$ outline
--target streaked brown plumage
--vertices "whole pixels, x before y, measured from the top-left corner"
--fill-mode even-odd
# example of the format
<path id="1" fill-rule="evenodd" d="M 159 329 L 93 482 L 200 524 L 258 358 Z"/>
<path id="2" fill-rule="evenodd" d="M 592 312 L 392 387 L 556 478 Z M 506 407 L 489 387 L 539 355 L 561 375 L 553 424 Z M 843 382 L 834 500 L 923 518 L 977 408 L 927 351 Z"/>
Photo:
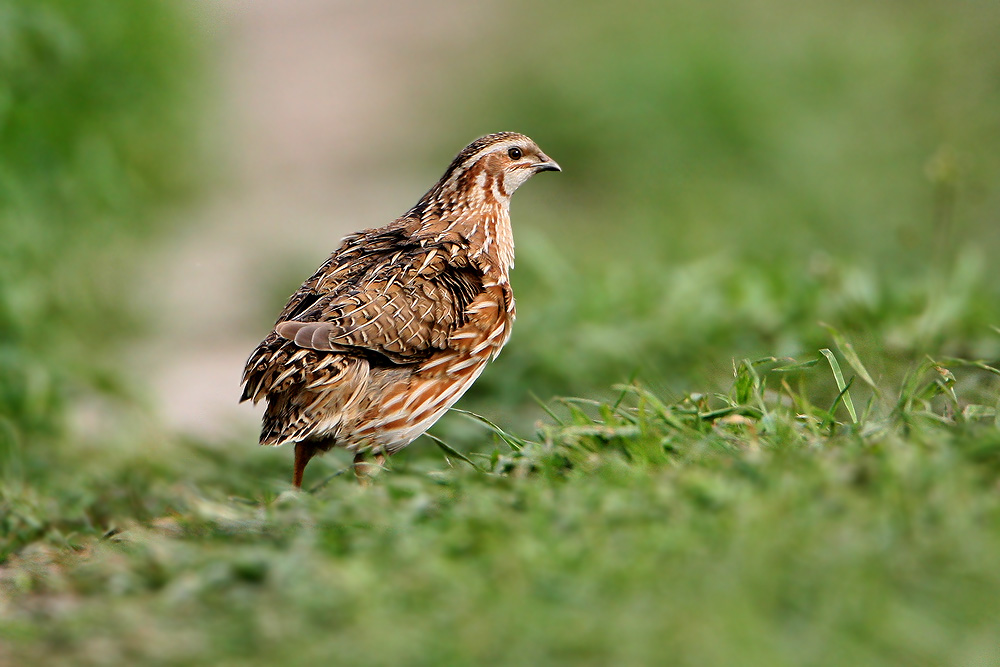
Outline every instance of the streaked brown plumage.
<path id="1" fill-rule="evenodd" d="M 288 300 L 273 329 L 250 356 L 244 372 L 242 400 L 267 400 L 260 439 L 262 446 L 296 442 L 293 484 L 300 488 L 305 466 L 315 453 L 339 446 L 355 452 L 356 472 L 366 452 L 373 452 L 380 463 L 428 429 L 469 387 L 508 340 L 515 315 L 514 298 L 508 281 L 514 250 L 509 217 L 509 197 L 531 174 L 561 168 L 524 135 L 502 132 L 479 138 L 459 153 L 440 180 L 407 213 L 387 226 L 351 234 L 309 280 Z"/>

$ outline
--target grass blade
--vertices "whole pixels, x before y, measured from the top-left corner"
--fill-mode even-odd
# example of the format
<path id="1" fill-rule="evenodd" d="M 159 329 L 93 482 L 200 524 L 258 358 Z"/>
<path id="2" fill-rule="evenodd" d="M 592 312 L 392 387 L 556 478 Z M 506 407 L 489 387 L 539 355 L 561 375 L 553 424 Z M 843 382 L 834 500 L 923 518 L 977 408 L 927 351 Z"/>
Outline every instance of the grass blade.
<path id="1" fill-rule="evenodd" d="M 839 331 L 827 324 L 821 322 L 820 324 L 829 332 L 839 350 L 847 362 L 862 380 L 874 390 L 877 395 L 881 395 L 880 389 L 876 384 L 861 361 L 854 348 Z"/>
<path id="2" fill-rule="evenodd" d="M 564 425 L 563 420 L 543 401 L 539 397 L 533 393 L 528 394 L 536 404 L 558 425 Z"/>
<path id="3" fill-rule="evenodd" d="M 493 422 L 486 418 L 470 411 L 456 408 L 451 408 L 450 410 L 457 413 L 465 415 L 485 425 L 502 439 L 513 451 L 521 451 L 525 445 L 530 443 L 507 433 Z"/>
<path id="4" fill-rule="evenodd" d="M 830 419 L 833 420 L 838 403 L 844 401 L 852 418 L 854 424 L 858 422 L 852 405 L 848 405 L 850 398 L 849 390 L 855 379 L 853 376 L 847 383 L 834 400 L 829 410 Z"/>
<path id="5" fill-rule="evenodd" d="M 423 435 L 427 437 L 437 444 L 447 456 L 451 456 L 467 463 L 478 472 L 485 472 L 464 454 L 458 451 L 436 436 L 425 432 Z"/>
<path id="6" fill-rule="evenodd" d="M 801 362 L 794 362 L 790 364 L 773 368 L 770 372 L 779 372 L 783 373 L 790 372 L 794 372 L 811 368 L 820 363 L 820 359 L 817 358 Z"/>
<path id="7" fill-rule="evenodd" d="M 968 360 L 950 357 L 946 357 L 935 362 L 943 366 L 956 366 L 980 369 L 993 374 L 1000 376 L 1000 370 L 992 366 L 981 360 Z"/>
<path id="8" fill-rule="evenodd" d="M 819 351 L 823 356 L 827 358 L 833 372 L 840 394 L 837 400 L 842 400 L 849 413 L 853 423 L 858 423 L 856 412 L 849 391 L 849 386 L 845 381 L 839 363 L 831 350 L 824 348 Z M 835 401 L 831 413 L 836 405 L 837 401 Z"/>

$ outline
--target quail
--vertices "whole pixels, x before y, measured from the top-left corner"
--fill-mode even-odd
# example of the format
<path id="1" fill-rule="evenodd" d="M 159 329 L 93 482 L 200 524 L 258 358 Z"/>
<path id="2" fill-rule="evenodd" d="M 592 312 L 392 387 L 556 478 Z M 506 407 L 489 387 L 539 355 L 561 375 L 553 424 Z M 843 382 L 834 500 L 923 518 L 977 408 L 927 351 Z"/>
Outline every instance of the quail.
<path id="1" fill-rule="evenodd" d="M 304 470 L 313 456 L 339 446 L 355 453 L 354 468 L 361 481 L 367 453 L 380 465 L 431 427 L 467 390 L 507 342 L 515 316 L 515 304 L 509 278 L 515 255 L 509 212 L 510 197 L 517 188 L 539 171 L 562 171 L 529 137 L 509 131 L 480 137 L 458 153 L 438 182 L 404 215 L 387 225 L 348 235 L 320 268 L 291 296 L 271 331 L 250 355 L 244 371 L 242 401 L 266 401 L 259 444 L 275 446 L 294 442 L 293 487 L 301 488 Z"/>

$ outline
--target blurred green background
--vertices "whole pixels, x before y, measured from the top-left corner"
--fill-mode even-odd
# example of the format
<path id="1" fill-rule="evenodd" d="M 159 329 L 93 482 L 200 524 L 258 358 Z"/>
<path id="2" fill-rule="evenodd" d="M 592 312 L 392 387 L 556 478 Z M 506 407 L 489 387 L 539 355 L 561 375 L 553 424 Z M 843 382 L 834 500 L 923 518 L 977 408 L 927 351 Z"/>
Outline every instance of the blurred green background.
<path id="1" fill-rule="evenodd" d="M 74 404 L 97 392 L 125 403 L 135 398 L 121 395 L 122 345 L 141 325 L 132 302 L 137 272 L 149 248 L 168 231 L 152 223 L 157 209 L 195 190 L 196 133 L 193 76 L 200 64 L 184 18 L 168 3 L 95 2 L 12 2 L 0 3 L 0 299 L 0 454 L 5 478 L 21 480 L 41 479 L 60 455 L 53 447 L 65 434 L 66 418 Z"/>
<path id="2" fill-rule="evenodd" d="M 1000 357 L 1000 341 L 994 332 L 1000 301 L 991 259 L 1000 248 L 1000 152 L 998 61 L 989 54 L 1000 12 L 984 3 L 741 3 L 633 2 L 613 5 L 542 3 L 519 7 L 517 26 L 499 31 L 503 65 L 493 72 L 472 58 L 459 80 L 481 77 L 469 97 L 466 125 L 480 129 L 503 126 L 522 128 L 569 167 L 559 177 L 531 183 L 514 204 L 518 251 L 519 320 L 513 343 L 475 389 L 485 402 L 533 387 L 538 396 L 587 394 L 636 372 L 645 382 L 674 391 L 709 385 L 731 375 L 732 358 L 799 354 L 829 345 L 821 320 L 844 331 L 888 380 L 924 353 Z"/>
<path id="3" fill-rule="evenodd" d="M 366 10 L 321 3 L 225 3 L 214 9 L 154 0 L 0 0 L 0 626 L 0 662 L 57 659 L 93 664 L 345 659 L 354 662 L 428 664 L 489 662 L 506 645 L 505 663 L 646 664 L 663 650 L 700 664 L 839 664 L 836 646 L 847 646 L 844 661 L 997 664 L 993 634 L 980 622 L 1000 581 L 978 567 L 997 560 L 996 429 L 922 438 L 921 454 L 899 453 L 868 430 L 820 461 L 781 458 L 750 485 L 757 447 L 734 445 L 727 459 L 621 468 L 590 478 L 485 481 L 468 470 L 441 477 L 442 453 L 425 442 L 408 449 L 373 497 L 339 483 L 298 504 L 274 500 L 287 486 L 289 452 L 256 450 L 253 416 L 228 421 L 194 410 L 215 432 L 176 428 L 158 399 L 199 390 L 235 403 L 240 364 L 290 293 L 348 231 L 385 223 L 411 205 L 467 140 L 508 128 L 531 135 L 565 170 L 533 180 L 515 198 L 517 328 L 509 345 L 461 404 L 528 438 L 553 395 L 605 399 L 613 384 L 636 378 L 667 402 L 729 387 L 735 360 L 775 355 L 808 359 L 833 343 L 822 321 L 845 335 L 888 395 L 926 355 L 1000 359 L 1000 284 L 993 259 L 1000 251 L 1000 5 L 978 2 L 514 2 L 458 9 L 437 2 L 420 11 L 387 1 Z M 451 414 L 434 431 L 464 452 L 489 453 L 496 444 L 481 426 Z M 157 383 L 165 368 L 211 357 L 228 370 L 233 386 L 191 375 L 164 391 Z M 959 373 L 953 387 L 969 400 L 996 406 L 997 385 L 988 375 Z M 336 43 L 344 49 L 260 64 L 255 55 L 293 42 Z M 262 90 L 259 112 L 246 94 L 268 75 L 301 83 L 301 99 Z M 839 394 L 828 376 L 808 375 L 799 384 L 820 405 Z M 793 557 L 799 550 L 821 560 L 829 531 L 840 531 L 842 549 L 814 569 Z M 203 294 L 227 303 L 216 321 L 183 307 Z M 904 543 L 935 522 L 960 555 L 938 542 Z M 941 513 L 911 521 L 920 495 L 941 498 Z M 878 544 L 916 553 L 902 575 Z M 198 351 L 219 338 L 235 341 L 233 357 Z M 323 95 L 358 111 L 327 118 Z M 937 448 L 969 436 L 969 457 Z M 744 523 L 715 512 L 738 498 Z M 251 142 L 274 110 L 275 137 Z M 265 206 L 255 196 L 275 182 L 284 190 Z M 319 152 L 315 162 L 279 148 L 290 144 Z M 391 55 L 352 60 L 370 42 Z M 262 220 L 224 203 L 246 199 Z M 302 200 L 334 205 L 299 215 Z M 808 618 L 830 629 L 796 634 Z M 841 580 L 861 603 L 836 598 Z M 953 573 L 954 590 L 928 580 Z M 873 392 L 858 385 L 855 398 L 862 407 Z M 343 463 L 335 455 L 322 460 L 330 473 Z M 395 25 L 370 18 L 397 11 Z M 124 529 L 123 544 L 100 539 Z M 369 115 L 367 129 L 344 122 Z M 637 563 L 631 575 L 617 557 Z"/>

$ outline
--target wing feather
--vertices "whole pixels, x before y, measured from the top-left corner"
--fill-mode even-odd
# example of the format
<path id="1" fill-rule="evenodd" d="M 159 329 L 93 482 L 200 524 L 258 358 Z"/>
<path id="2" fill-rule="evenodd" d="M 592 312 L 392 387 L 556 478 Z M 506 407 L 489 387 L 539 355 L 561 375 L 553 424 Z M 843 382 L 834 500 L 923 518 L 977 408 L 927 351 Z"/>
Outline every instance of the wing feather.
<path id="1" fill-rule="evenodd" d="M 281 338 L 290 340 L 302 348 L 323 351 L 357 348 L 378 353 L 397 363 L 406 363 L 426 358 L 436 350 L 445 349 L 450 335 L 464 324 L 468 305 L 483 289 L 482 274 L 471 266 L 464 248 L 448 238 L 434 245 L 413 236 L 412 221 L 402 220 L 395 225 L 348 236 L 339 248 L 290 299 L 276 322 L 275 331 Z"/>
<path id="2" fill-rule="evenodd" d="M 451 335 L 467 323 L 467 307 L 483 290 L 483 274 L 471 266 L 464 246 L 449 238 L 433 246 L 414 237 L 406 219 L 388 227 L 347 236 L 338 250 L 291 296 L 271 332 L 251 355 L 244 371 L 244 400 L 258 401 L 299 376 L 277 379 L 293 356 L 303 351 L 362 356 L 375 363 L 406 364 L 427 360 L 437 351 L 446 349 Z"/>

